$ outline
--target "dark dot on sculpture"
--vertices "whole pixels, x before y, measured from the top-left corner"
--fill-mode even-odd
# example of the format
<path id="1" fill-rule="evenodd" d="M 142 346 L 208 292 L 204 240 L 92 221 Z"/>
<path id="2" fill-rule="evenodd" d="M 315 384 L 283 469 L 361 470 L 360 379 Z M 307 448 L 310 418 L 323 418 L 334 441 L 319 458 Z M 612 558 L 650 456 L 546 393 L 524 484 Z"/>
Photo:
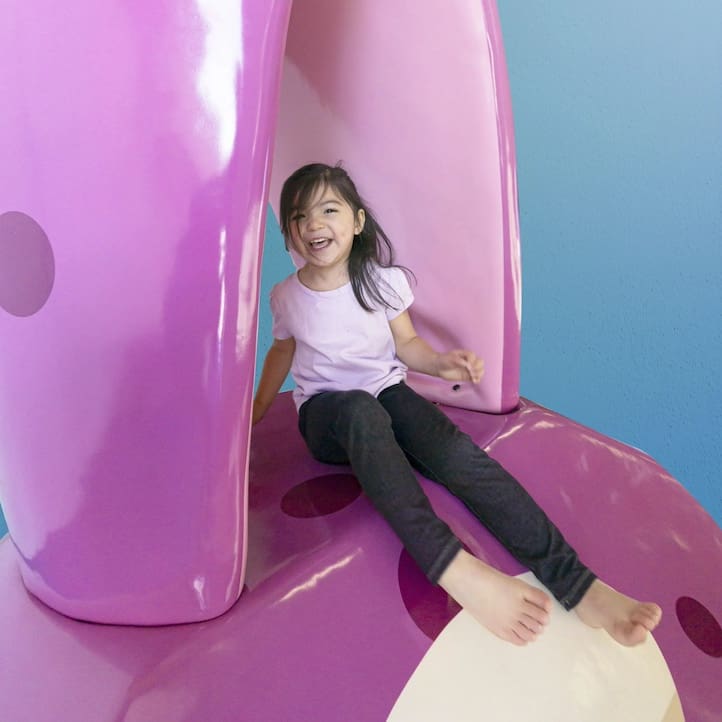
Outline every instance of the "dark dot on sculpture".
<path id="1" fill-rule="evenodd" d="M 409 614 L 419 629 L 431 640 L 435 640 L 444 628 L 461 609 L 460 605 L 444 591 L 441 587 L 432 585 L 406 550 L 402 550 L 398 566 L 398 583 L 403 602 Z"/>
<path id="2" fill-rule="evenodd" d="M 26 317 L 35 314 L 45 305 L 53 288 L 55 277 L 55 261 L 53 251 L 47 235 L 40 225 L 28 215 L 18 211 L 10 211 L 0 215 L 0 308 L 17 317 Z"/>
<path id="3" fill-rule="evenodd" d="M 310 518 L 328 515 L 337 512 L 353 503 L 362 493 L 360 485 L 355 476 L 349 473 L 335 473 L 311 478 L 295 486 L 286 493 L 281 502 L 282 511 L 291 517 L 300 518 Z"/>
<path id="4" fill-rule="evenodd" d="M 677 617 L 684 632 L 693 644 L 704 653 L 712 657 L 722 657 L 722 628 L 712 613 L 698 601 L 690 597 L 680 597 L 676 603 L 676 611 Z"/>

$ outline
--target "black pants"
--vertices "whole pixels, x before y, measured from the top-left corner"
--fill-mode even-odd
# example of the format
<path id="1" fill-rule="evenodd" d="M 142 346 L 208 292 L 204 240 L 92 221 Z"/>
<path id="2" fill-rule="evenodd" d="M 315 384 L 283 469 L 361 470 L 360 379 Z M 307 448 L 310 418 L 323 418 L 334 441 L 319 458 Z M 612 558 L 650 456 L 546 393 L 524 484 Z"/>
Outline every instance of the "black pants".
<path id="1" fill-rule="evenodd" d="M 366 391 L 323 392 L 306 401 L 299 410 L 299 428 L 313 456 L 324 463 L 350 464 L 366 495 L 395 531 L 408 551 L 431 581 L 435 584 L 462 545 L 445 522 L 437 517 L 412 470 L 412 465 L 426 477 L 443 485 L 461 500 L 519 562 L 528 567 L 566 609 L 571 609 L 579 602 L 595 577 L 528 493 L 501 465 L 490 457 L 433 404 L 420 396 L 403 382 L 383 390 L 376 399 Z"/>

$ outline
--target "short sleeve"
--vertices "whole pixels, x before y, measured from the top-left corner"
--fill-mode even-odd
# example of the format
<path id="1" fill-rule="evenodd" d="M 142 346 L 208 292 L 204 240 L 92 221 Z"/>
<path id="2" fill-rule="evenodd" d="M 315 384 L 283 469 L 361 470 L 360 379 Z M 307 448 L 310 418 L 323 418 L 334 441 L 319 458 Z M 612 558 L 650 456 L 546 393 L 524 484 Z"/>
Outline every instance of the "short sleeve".
<path id="1" fill-rule="evenodd" d="M 289 331 L 286 324 L 286 320 L 282 311 L 283 305 L 280 298 L 280 288 L 277 286 L 272 289 L 270 296 L 270 304 L 272 316 L 272 335 L 274 339 L 284 340 L 289 338 L 293 335 Z"/>
<path id="2" fill-rule="evenodd" d="M 385 270 L 384 279 L 390 290 L 383 293 L 389 305 L 386 309 L 386 316 L 389 321 L 394 319 L 410 307 L 414 300 L 414 296 L 406 274 L 401 268 L 389 268 Z"/>

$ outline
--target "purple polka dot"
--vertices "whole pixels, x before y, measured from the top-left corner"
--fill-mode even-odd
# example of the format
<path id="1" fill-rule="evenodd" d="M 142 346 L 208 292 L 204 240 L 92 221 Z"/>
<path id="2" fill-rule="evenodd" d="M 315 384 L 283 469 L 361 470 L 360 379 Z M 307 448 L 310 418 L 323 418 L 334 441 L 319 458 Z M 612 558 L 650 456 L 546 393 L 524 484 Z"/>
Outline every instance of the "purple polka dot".
<path id="1" fill-rule="evenodd" d="M 357 478 L 348 472 L 321 476 L 309 479 L 295 486 L 286 493 L 281 502 L 282 511 L 293 518 L 310 518 L 328 515 L 337 512 L 353 503 L 361 495 L 362 491 Z"/>
<path id="2" fill-rule="evenodd" d="M 41 309 L 49 298 L 55 280 L 55 262 L 52 248 L 46 234 L 37 222 L 26 214 L 16 211 L 10 211 L 0 215 L 0 308 L 20 318 L 32 315 Z"/>
<path id="3" fill-rule="evenodd" d="M 677 616 L 683 630 L 687 636 L 703 653 L 716 658 L 722 657 L 722 628 L 711 612 L 697 600 L 689 597 L 682 597 L 677 600 L 676 607 Z"/>
<path id="4" fill-rule="evenodd" d="M 462 608 L 441 587 L 431 584 L 411 557 L 406 550 L 402 550 L 398 567 L 398 579 L 400 591 L 405 607 L 416 625 L 424 634 L 432 640 L 436 639 L 443 629 Z"/>

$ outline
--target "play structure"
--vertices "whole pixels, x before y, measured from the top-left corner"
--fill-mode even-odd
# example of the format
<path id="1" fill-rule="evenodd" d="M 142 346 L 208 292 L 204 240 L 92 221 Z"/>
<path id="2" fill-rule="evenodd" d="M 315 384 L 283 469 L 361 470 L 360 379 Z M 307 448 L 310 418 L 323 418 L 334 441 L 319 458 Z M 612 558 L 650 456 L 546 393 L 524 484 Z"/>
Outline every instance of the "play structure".
<path id="1" fill-rule="evenodd" d="M 0 489 L 10 533 L 0 544 L 1 717 L 9 722 L 114 722 L 546 720 L 557 722 L 718 722 L 722 717 L 722 532 L 682 487 L 648 456 L 519 397 L 521 274 L 512 115 L 500 29 L 494 0 L 458 0 L 450 4 L 378 0 L 160 0 L 57 3 L 8 0 L 0 27 L 0 87 L 4 88 L 0 152 Z M 318 464 L 302 444 L 290 395 L 281 394 L 263 422 L 250 431 L 260 274 L 265 213 L 288 173 L 305 162 L 343 160 L 418 281 L 412 314 L 419 332 L 440 348 L 473 347 L 486 361 L 486 375 L 478 387 L 411 375 L 410 381 L 519 478 L 599 576 L 630 595 L 659 602 L 665 615 L 653 638 L 635 649 L 622 648 L 557 607 L 544 638 L 524 650 L 499 642 L 426 581 L 363 495 L 349 468 Z M 527 574 L 453 497 L 422 479 L 433 504 L 472 552 L 509 574 Z"/>

